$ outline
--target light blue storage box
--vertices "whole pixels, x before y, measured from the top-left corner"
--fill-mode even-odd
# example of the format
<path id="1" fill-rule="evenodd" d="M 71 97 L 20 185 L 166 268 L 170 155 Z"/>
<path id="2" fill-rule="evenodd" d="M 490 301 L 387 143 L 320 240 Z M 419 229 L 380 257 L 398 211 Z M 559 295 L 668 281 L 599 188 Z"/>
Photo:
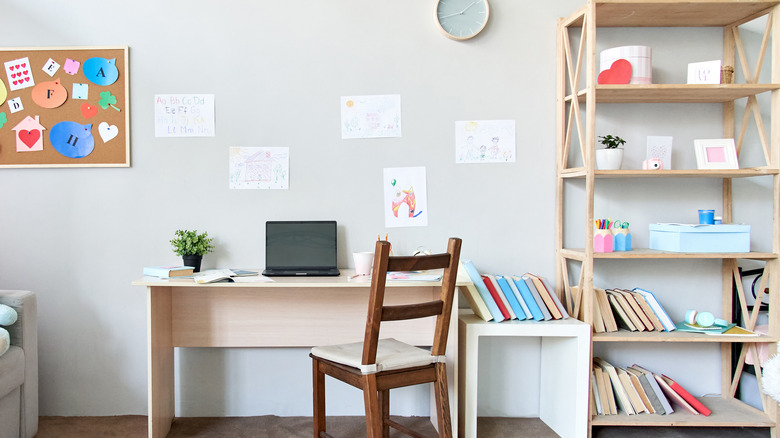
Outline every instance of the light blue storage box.
<path id="1" fill-rule="evenodd" d="M 701 253 L 716 252 L 750 252 L 750 226 L 737 224 L 701 225 L 671 224 L 649 224 L 649 248 L 664 251 Z"/>

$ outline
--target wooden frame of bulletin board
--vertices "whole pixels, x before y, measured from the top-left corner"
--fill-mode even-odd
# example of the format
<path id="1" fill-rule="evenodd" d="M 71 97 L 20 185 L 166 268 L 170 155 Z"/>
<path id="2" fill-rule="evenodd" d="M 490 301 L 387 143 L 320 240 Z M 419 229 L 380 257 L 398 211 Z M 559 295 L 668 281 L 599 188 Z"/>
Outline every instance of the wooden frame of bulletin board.
<path id="1" fill-rule="evenodd" d="M 0 168 L 47 167 L 130 167 L 128 47 L 117 47 L 0 48 L 0 152 Z"/>

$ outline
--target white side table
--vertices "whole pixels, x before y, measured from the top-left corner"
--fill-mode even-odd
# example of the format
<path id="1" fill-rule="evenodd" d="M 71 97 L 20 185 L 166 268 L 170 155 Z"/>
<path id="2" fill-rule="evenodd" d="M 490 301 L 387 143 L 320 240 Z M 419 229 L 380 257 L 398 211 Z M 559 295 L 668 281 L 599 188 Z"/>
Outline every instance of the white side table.
<path id="1" fill-rule="evenodd" d="M 540 380 L 542 389 L 539 404 L 540 419 L 563 438 L 587 436 L 588 405 L 590 366 L 590 341 L 591 329 L 589 325 L 572 318 L 545 322 L 527 321 L 486 322 L 468 310 L 461 310 L 459 316 L 459 372 L 459 437 L 472 438 L 477 437 L 477 416 L 479 337 L 487 336 L 541 337 L 541 349 Z"/>

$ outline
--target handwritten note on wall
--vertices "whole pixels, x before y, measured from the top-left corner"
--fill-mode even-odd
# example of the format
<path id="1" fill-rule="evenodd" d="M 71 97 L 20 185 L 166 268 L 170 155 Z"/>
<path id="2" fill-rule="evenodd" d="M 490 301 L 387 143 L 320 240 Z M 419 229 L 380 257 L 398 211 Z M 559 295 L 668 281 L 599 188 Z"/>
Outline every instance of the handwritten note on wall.
<path id="1" fill-rule="evenodd" d="M 214 94 L 171 94 L 169 95 L 155 95 L 155 137 L 213 137 L 215 133 L 214 112 Z"/>

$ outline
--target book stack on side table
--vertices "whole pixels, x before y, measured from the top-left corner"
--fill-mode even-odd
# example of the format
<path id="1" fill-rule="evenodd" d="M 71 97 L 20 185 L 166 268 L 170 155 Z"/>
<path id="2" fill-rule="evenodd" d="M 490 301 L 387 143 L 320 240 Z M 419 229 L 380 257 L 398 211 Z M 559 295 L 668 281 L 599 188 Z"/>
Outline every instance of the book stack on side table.
<path id="1" fill-rule="evenodd" d="M 546 278 L 529 273 L 522 275 L 514 275 L 508 276 L 489 274 L 480 274 L 471 260 L 462 260 L 461 265 L 474 285 L 465 288 L 464 295 L 474 313 L 485 321 L 500 322 L 514 320 L 529 320 L 538 321 L 557 320 L 569 318 L 569 313 Z"/>

